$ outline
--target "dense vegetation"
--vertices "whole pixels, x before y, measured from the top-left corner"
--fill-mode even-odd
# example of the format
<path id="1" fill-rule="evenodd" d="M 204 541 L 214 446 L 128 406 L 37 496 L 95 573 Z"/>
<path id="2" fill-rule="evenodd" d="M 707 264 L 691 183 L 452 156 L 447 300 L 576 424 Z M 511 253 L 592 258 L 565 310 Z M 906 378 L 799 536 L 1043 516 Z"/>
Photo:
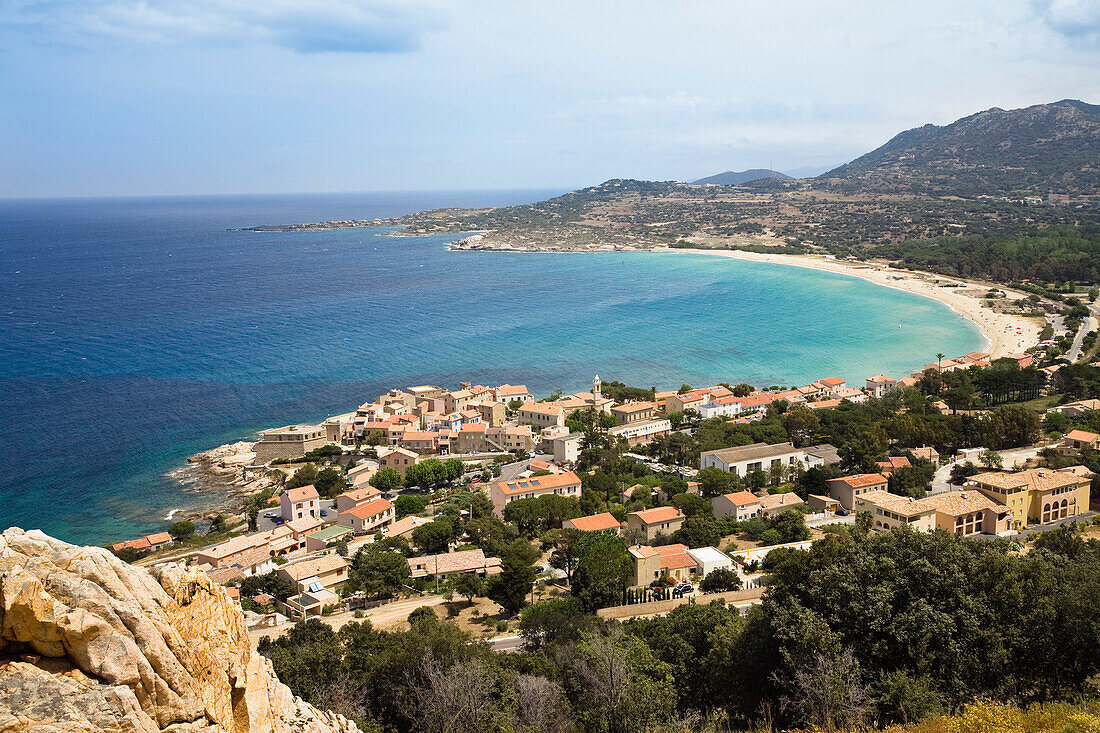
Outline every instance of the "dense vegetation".
<path id="1" fill-rule="evenodd" d="M 1024 236 L 966 236 L 911 240 L 874 249 L 873 256 L 900 261 L 907 267 L 965 278 L 979 278 L 1005 283 L 1023 280 L 1031 280 L 1048 283 L 1077 282 L 1091 283 L 1100 282 L 1100 226 L 1093 225 L 1084 227 L 1067 226 L 1049 227 Z"/>
<path id="2" fill-rule="evenodd" d="M 1009 544 L 906 531 L 826 537 L 807 551 L 779 551 L 764 564 L 771 582 L 763 601 L 745 617 L 719 603 L 680 606 L 664 618 L 610 624 L 586 613 L 579 600 L 550 600 L 528 607 L 521 624 L 527 648 L 515 654 L 494 653 L 450 624 L 419 613 L 410 632 L 383 632 L 366 623 L 351 623 L 337 632 L 315 620 L 300 624 L 281 639 L 261 641 L 260 650 L 272 659 L 280 677 L 307 700 L 351 714 L 368 729 L 443 731 L 558 731 L 715 730 L 759 725 L 836 727 L 911 721 L 958 709 L 976 698 L 1025 703 L 1080 699 L 1093 693 L 1100 662 L 1100 546 L 1065 529 L 1042 536 L 1028 554 L 1017 554 Z"/>

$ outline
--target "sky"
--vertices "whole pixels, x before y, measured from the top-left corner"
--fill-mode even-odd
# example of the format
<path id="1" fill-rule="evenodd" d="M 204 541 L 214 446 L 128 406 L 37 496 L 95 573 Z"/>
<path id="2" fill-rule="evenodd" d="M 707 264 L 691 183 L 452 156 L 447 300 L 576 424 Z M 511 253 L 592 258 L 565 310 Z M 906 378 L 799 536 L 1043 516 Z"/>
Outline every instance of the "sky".
<path id="1" fill-rule="evenodd" d="M 731 169 L 758 168 L 816 172 L 859 156 L 903 130 L 926 123 L 944 124 L 987 107 L 1014 108 L 1072 97 L 1100 104 L 1100 0 L 836 1 L 824 0 L 501 1 L 403 0 L 0 0 L 0 197 L 88 196 L 581 187 L 612 178 L 688 180 Z"/>

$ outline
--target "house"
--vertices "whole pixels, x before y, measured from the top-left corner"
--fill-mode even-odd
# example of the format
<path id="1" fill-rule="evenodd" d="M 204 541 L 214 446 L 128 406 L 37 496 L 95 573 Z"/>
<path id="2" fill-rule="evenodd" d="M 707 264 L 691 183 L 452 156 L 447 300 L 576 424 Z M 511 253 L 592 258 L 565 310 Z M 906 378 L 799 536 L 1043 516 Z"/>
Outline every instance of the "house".
<path id="1" fill-rule="evenodd" d="M 740 491 L 711 498 L 712 512 L 716 518 L 731 517 L 736 521 L 742 521 L 759 516 L 761 507 L 761 498 L 749 491 Z"/>
<path id="2" fill-rule="evenodd" d="M 554 426 L 563 426 L 565 422 L 565 413 L 562 407 L 553 403 L 531 402 L 526 402 L 517 410 L 516 419 L 520 424 L 528 424 L 540 430 Z"/>
<path id="3" fill-rule="evenodd" d="M 942 373 L 950 372 L 968 368 L 972 365 L 969 363 L 961 363 L 950 359 L 946 359 L 938 362 L 934 362 L 925 364 L 922 371 L 926 371 L 930 370 Z"/>
<path id="4" fill-rule="evenodd" d="M 459 412 L 467 408 L 468 405 L 472 404 L 474 397 L 473 393 L 467 389 L 462 389 L 451 392 L 447 392 L 443 395 L 444 409 L 449 413 Z"/>
<path id="5" fill-rule="evenodd" d="M 715 399 L 713 398 L 698 407 L 698 411 L 703 419 L 707 419 L 715 417 L 730 416 L 738 415 L 742 409 L 742 398 L 734 395 L 727 396 Z"/>
<path id="6" fill-rule="evenodd" d="M 307 591 L 311 585 L 318 582 L 327 590 L 334 592 L 343 586 L 348 580 L 348 562 L 338 554 L 330 553 L 291 563 L 279 567 L 276 574 L 294 585 L 295 592 L 300 593 Z"/>
<path id="7" fill-rule="evenodd" d="M 275 459 L 291 459 L 300 458 L 310 451 L 323 446 L 329 442 L 324 427 L 316 425 L 290 425 L 261 432 L 261 438 L 254 446 L 255 460 L 257 464 L 268 464 Z"/>
<path id="8" fill-rule="evenodd" d="M 916 459 L 921 459 L 929 461 L 934 464 L 938 465 L 940 456 L 938 452 L 934 448 L 927 446 L 924 446 L 915 448 L 910 451 Z"/>
<path id="9" fill-rule="evenodd" d="M 342 526 L 351 528 L 356 535 L 368 534 L 383 529 L 393 521 L 395 512 L 393 503 L 383 498 L 376 498 L 339 514 L 336 522 Z"/>
<path id="10" fill-rule="evenodd" d="M 857 510 L 870 512 L 873 516 L 873 529 L 884 530 L 903 525 L 922 531 L 940 530 L 961 536 L 971 536 L 977 534 L 999 535 L 1009 530 L 1009 512 L 1008 508 L 977 491 L 951 491 L 917 499 L 895 495 L 887 492 L 875 491 L 856 498 Z"/>
<path id="11" fill-rule="evenodd" d="M 875 398 L 881 398 L 889 391 L 897 387 L 897 380 L 891 378 L 887 376 L 879 374 L 866 379 L 865 389 L 868 394 Z"/>
<path id="12" fill-rule="evenodd" d="M 688 549 L 687 553 L 696 563 L 696 574 L 701 580 L 715 570 L 720 569 L 733 570 L 734 560 L 714 547 L 703 547 L 694 549 Z"/>
<path id="13" fill-rule="evenodd" d="M 422 400 L 435 399 L 441 398 L 446 391 L 438 386 L 428 385 L 422 385 L 407 388 L 406 392 L 413 396 L 414 400 L 418 403 Z"/>
<path id="14" fill-rule="evenodd" d="M 682 544 L 672 544 L 655 547 L 636 545 L 629 548 L 633 569 L 632 586 L 648 585 L 663 576 L 675 581 L 685 581 L 690 579 L 696 567 L 696 560 L 688 552 L 687 546 Z"/>
<path id="15" fill-rule="evenodd" d="M 1086 449 L 1095 450 L 1100 449 L 1100 434 L 1090 432 L 1077 429 L 1079 430 L 1073 430 L 1066 434 L 1061 445 L 1057 448 L 1058 452 L 1063 455 L 1076 455 L 1080 453 L 1082 449 Z"/>
<path id="16" fill-rule="evenodd" d="M 652 402 L 643 401 L 641 402 L 631 402 L 613 407 L 611 409 L 611 413 L 618 425 L 625 425 L 636 422 L 645 422 L 654 419 L 656 412 L 656 404 Z"/>
<path id="17" fill-rule="evenodd" d="M 426 457 L 404 448 L 398 447 L 395 448 L 381 448 L 377 450 L 377 455 L 380 468 L 394 468 L 403 478 L 409 466 L 415 465 Z"/>
<path id="18" fill-rule="evenodd" d="M 666 408 L 668 398 L 677 394 L 675 391 L 657 391 L 654 395 L 654 399 L 657 409 L 667 414 L 669 412 Z"/>
<path id="19" fill-rule="evenodd" d="M 659 418 L 642 421 L 633 421 L 610 428 L 607 433 L 612 440 L 623 438 L 630 447 L 650 443 L 654 438 L 671 434 L 671 422 L 665 418 Z"/>
<path id="20" fill-rule="evenodd" d="M 775 444 L 757 443 L 751 445 L 707 451 L 700 454 L 700 468 L 712 467 L 744 477 L 758 470 L 767 473 L 772 466 L 794 467 L 801 463 L 804 468 L 840 463 L 834 446 L 824 445 L 801 449 L 789 443 Z"/>
<path id="21" fill-rule="evenodd" d="M 271 549 L 273 531 L 253 533 L 230 538 L 220 543 L 202 548 L 195 553 L 196 566 L 207 565 L 214 569 L 236 567 L 240 576 L 249 576 L 266 572 L 270 569 L 272 556 L 277 553 Z M 280 529 L 280 534 L 289 535 L 289 530 Z"/>
<path id="22" fill-rule="evenodd" d="M 1077 417 L 1087 412 L 1100 410 L 1100 399 L 1087 399 L 1084 400 L 1072 402 L 1052 408 L 1047 412 L 1058 412 L 1064 414 L 1069 417 Z"/>
<path id="23" fill-rule="evenodd" d="M 377 489 L 368 485 L 368 486 L 353 489 L 337 496 L 335 506 L 337 513 L 341 513 L 381 496 L 381 492 Z"/>
<path id="24" fill-rule="evenodd" d="M 859 474 L 831 479 L 827 483 L 831 497 L 837 499 L 844 509 L 851 511 L 855 508 L 855 498 L 861 495 L 877 491 L 885 492 L 888 484 L 887 477 L 879 473 L 872 473 L 868 474 Z"/>
<path id="25" fill-rule="evenodd" d="M 342 526 L 338 524 L 332 524 L 305 536 L 305 549 L 310 552 L 323 551 L 335 543 L 343 539 L 349 539 L 352 532 L 350 528 Z"/>
<path id="26" fill-rule="evenodd" d="M 494 505 L 494 514 L 501 518 L 505 504 L 518 499 L 533 498 L 549 494 L 580 497 L 581 481 L 575 473 L 571 471 L 557 474 L 494 482 L 490 488 L 490 498 Z"/>
<path id="27" fill-rule="evenodd" d="M 563 529 L 572 529 L 584 532 L 611 530 L 617 534 L 621 534 L 621 526 L 619 521 L 609 512 L 605 512 L 600 514 L 564 520 L 562 524 Z"/>
<path id="28" fill-rule="evenodd" d="M 112 551 L 117 552 L 127 548 L 134 549 L 141 551 L 150 551 L 158 549 L 171 543 L 173 538 L 166 532 L 161 532 L 144 536 L 138 539 L 130 540 L 112 545 Z"/>
<path id="29" fill-rule="evenodd" d="M 831 377 L 813 382 L 810 386 L 815 389 L 818 397 L 826 398 L 824 397 L 836 396 L 837 392 L 846 388 L 846 381 L 838 377 Z"/>
<path id="30" fill-rule="evenodd" d="M 711 391 L 706 389 L 697 389 L 681 394 L 675 394 L 668 396 L 665 400 L 665 414 L 682 413 L 686 410 L 690 409 L 697 410 L 712 399 Z"/>
<path id="31" fill-rule="evenodd" d="M 627 518 L 628 529 L 642 532 L 647 540 L 651 541 L 659 535 L 670 535 L 679 530 L 685 520 L 685 516 L 678 508 L 670 507 L 660 507 L 628 513 Z"/>
<path id="32" fill-rule="evenodd" d="M 760 516 L 765 517 L 773 517 L 788 509 L 798 506 L 804 503 L 802 499 L 796 494 L 792 492 L 784 492 L 786 493 L 768 494 L 760 498 Z"/>
<path id="33" fill-rule="evenodd" d="M 348 468 L 346 472 L 347 480 L 354 486 L 360 486 L 369 482 L 370 477 L 376 473 L 379 467 L 378 462 L 371 460 L 364 460 L 356 465 Z"/>
<path id="34" fill-rule="evenodd" d="M 813 494 L 809 494 L 806 503 L 816 512 L 835 513 L 840 507 L 840 501 L 832 497 Z"/>
<path id="35" fill-rule="evenodd" d="M 435 454 L 440 452 L 440 433 L 437 431 L 424 431 L 410 430 L 406 429 L 400 436 L 398 443 L 401 446 L 419 454 Z"/>
<path id="36" fill-rule="evenodd" d="M 575 463 L 578 459 L 583 445 L 584 437 L 583 433 L 569 433 L 552 439 L 554 461 L 558 463 Z"/>
<path id="37" fill-rule="evenodd" d="M 902 468 L 912 467 L 908 457 L 902 456 L 888 456 L 884 459 L 876 462 L 880 469 L 880 473 L 886 476 L 890 476 L 898 470 Z"/>
<path id="38" fill-rule="evenodd" d="M 936 513 L 934 508 L 910 497 L 901 497 L 882 490 L 875 490 L 854 497 L 853 511 L 872 513 L 874 529 L 891 529 L 898 526 L 908 526 L 917 531 L 932 532 L 936 527 Z"/>
<path id="39" fill-rule="evenodd" d="M 285 522 L 306 517 L 318 517 L 320 510 L 320 497 L 314 485 L 307 485 L 302 487 L 287 489 L 280 495 L 280 513 Z"/>
<path id="40" fill-rule="evenodd" d="M 461 426 L 459 430 L 453 434 L 451 441 L 451 448 L 454 454 L 468 454 L 478 452 L 486 452 L 492 450 L 487 441 L 487 432 L 490 426 L 486 423 L 468 423 Z"/>
<path id="41" fill-rule="evenodd" d="M 476 407 L 480 415 L 481 421 L 486 423 L 493 427 L 504 424 L 507 418 L 507 408 L 504 403 L 495 401 L 484 401 L 477 404 Z"/>
<path id="42" fill-rule="evenodd" d="M 524 451 L 529 452 L 534 450 L 537 444 L 530 425 L 502 425 L 495 427 L 490 427 L 485 431 L 486 440 L 491 449 L 513 452 Z"/>
<path id="43" fill-rule="evenodd" d="M 809 409 L 814 410 L 832 409 L 840 406 L 843 400 L 834 398 L 835 399 L 827 399 L 806 403 L 806 405 Z"/>
<path id="44" fill-rule="evenodd" d="M 407 559 L 411 573 L 411 578 L 445 578 L 451 575 L 471 573 L 481 576 L 498 575 L 501 571 L 501 559 L 496 557 L 486 557 L 481 549 L 472 549 L 411 558 Z"/>
<path id="45" fill-rule="evenodd" d="M 413 533 L 416 528 L 431 523 L 434 519 L 414 515 L 410 515 L 398 520 L 397 520 L 384 530 L 384 533 L 387 538 L 400 537 L 411 539 Z"/>
<path id="46" fill-rule="evenodd" d="M 1009 520 L 1011 529 L 1025 529 L 1028 523 L 1046 524 L 1051 521 L 1084 513 L 1089 509 L 1091 477 L 1069 469 L 1057 470 L 1038 468 L 1015 473 L 993 472 L 979 474 L 969 478 L 966 485 L 975 487 L 990 498 L 1007 507 L 1011 513 Z"/>
<path id="47" fill-rule="evenodd" d="M 502 384 L 495 391 L 497 400 L 506 405 L 515 400 L 522 402 L 530 402 L 534 400 L 526 385 L 518 385 Z"/>

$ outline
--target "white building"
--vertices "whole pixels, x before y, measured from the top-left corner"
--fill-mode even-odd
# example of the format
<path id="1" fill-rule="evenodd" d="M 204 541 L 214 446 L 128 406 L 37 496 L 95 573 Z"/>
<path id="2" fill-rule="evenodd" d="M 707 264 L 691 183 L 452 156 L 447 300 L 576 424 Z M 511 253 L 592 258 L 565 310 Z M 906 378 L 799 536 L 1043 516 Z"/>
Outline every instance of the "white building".
<path id="1" fill-rule="evenodd" d="M 697 572 L 700 579 L 704 578 L 712 571 L 718 569 L 723 569 L 732 570 L 734 564 L 732 558 L 713 547 L 704 547 L 700 548 L 687 550 L 687 554 L 696 562 Z"/>
<path id="2" fill-rule="evenodd" d="M 823 465 L 840 463 L 835 447 L 827 444 L 805 448 L 796 448 L 790 443 L 774 444 L 758 443 L 750 445 L 703 452 L 700 456 L 700 469 L 711 467 L 744 477 L 758 470 L 767 473 L 772 466 L 793 467 L 800 464 L 806 469 Z"/>
<path id="3" fill-rule="evenodd" d="M 734 416 L 740 414 L 741 410 L 741 398 L 734 396 L 728 396 L 710 400 L 697 408 L 702 418 L 706 419 L 723 416 Z"/>

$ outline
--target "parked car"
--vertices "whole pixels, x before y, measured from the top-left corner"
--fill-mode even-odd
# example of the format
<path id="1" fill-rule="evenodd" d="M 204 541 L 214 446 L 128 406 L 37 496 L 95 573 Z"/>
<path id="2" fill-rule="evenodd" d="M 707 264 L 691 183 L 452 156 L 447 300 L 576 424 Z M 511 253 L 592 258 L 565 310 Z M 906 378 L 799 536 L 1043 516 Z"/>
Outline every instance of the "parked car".
<path id="1" fill-rule="evenodd" d="M 849 510 L 843 508 L 839 508 L 836 512 L 837 517 L 838 516 L 847 516 L 850 514 Z"/>
<path id="2" fill-rule="evenodd" d="M 269 519 L 275 519 L 281 517 L 280 513 L 276 512 L 267 512 L 262 516 Z"/>
<path id="3" fill-rule="evenodd" d="M 472 478 L 471 477 L 470 482 L 472 484 L 476 484 L 481 482 L 481 478 L 476 476 Z"/>
<path id="4" fill-rule="evenodd" d="M 674 587 L 673 592 L 681 594 L 693 592 L 694 588 L 692 584 L 684 582 Z"/>

